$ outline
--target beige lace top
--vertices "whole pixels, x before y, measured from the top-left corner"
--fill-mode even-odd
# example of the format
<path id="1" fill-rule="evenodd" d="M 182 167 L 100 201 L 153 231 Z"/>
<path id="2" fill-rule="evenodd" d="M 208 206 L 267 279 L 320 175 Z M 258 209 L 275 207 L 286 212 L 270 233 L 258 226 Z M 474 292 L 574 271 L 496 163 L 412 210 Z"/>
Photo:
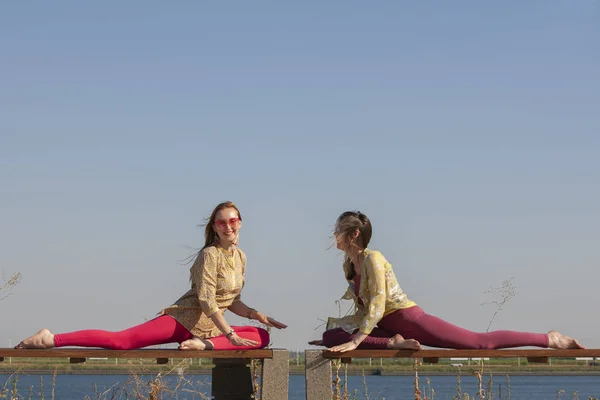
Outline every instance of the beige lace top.
<path id="1" fill-rule="evenodd" d="M 358 328 L 362 333 L 369 334 L 383 317 L 388 315 L 397 310 L 414 306 L 416 303 L 410 300 L 402 290 L 397 281 L 391 265 L 379 251 L 364 249 L 364 260 L 361 264 L 361 278 L 358 298 L 355 294 L 354 281 L 348 281 L 349 286 L 342 299 L 353 299 L 355 304 L 354 313 L 341 318 L 328 318 L 327 329 L 341 328 L 350 334 Z M 345 276 L 348 271 L 344 270 Z"/>
<path id="2" fill-rule="evenodd" d="M 241 291 L 244 285 L 244 280 L 246 264 L 246 256 L 237 246 L 232 253 L 217 245 L 204 248 L 198 255 L 190 270 L 191 289 L 182 296 L 172 305 L 159 312 L 173 317 L 194 335 L 201 338 L 209 338 L 223 334 L 215 325 L 209 317 L 214 313 L 218 311 L 224 312 L 233 303 L 241 300 Z"/>

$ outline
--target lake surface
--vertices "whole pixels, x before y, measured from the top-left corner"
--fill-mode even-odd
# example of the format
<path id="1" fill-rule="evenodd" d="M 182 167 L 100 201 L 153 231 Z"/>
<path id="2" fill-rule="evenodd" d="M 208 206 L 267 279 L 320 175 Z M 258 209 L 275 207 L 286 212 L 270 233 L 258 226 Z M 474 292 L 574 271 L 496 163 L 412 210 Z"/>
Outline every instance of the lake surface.
<path id="1" fill-rule="evenodd" d="M 586 400 L 590 397 L 600 397 L 600 376 L 512 376 L 510 380 L 510 400 L 524 400 L 573 399 L 576 392 L 580 400 Z M 148 390 L 151 376 L 141 376 L 136 387 L 135 379 L 127 375 L 57 375 L 53 393 L 56 400 L 73 400 L 98 399 L 126 399 L 123 393 L 119 398 L 119 391 L 125 389 L 131 395 L 136 389 L 143 392 Z M 414 378 L 410 376 L 365 376 L 369 400 L 403 400 L 414 399 Z M 178 399 L 204 399 L 199 393 L 210 395 L 210 375 L 185 375 L 186 381 L 170 375 L 166 380 L 171 390 L 179 384 Z M 41 399 L 40 391 L 46 400 L 52 399 L 52 375 L 19 375 L 17 384 L 18 394 L 28 400 L 31 386 L 33 390 L 32 399 Z M 431 376 L 429 385 L 425 376 L 420 376 L 420 388 L 423 394 L 430 394 L 430 386 L 435 392 L 435 399 L 443 400 L 452 398 L 457 392 L 457 380 L 455 376 Z M 290 375 L 289 400 L 305 400 L 304 375 Z M 507 378 L 503 376 L 493 377 L 493 386 L 494 398 L 498 399 L 500 390 L 503 399 L 507 398 L 508 392 Z M 358 391 L 357 399 L 365 399 L 363 380 L 363 376 L 348 376 L 348 387 L 350 392 Z M 477 394 L 477 380 L 471 376 L 462 376 L 461 381 L 462 393 L 468 393 L 470 397 Z M 8 375 L 0 375 L 0 382 L 7 389 L 13 389 L 13 378 Z M 484 377 L 483 386 L 487 389 L 489 377 Z M 177 398 L 173 395 L 167 394 L 164 399 Z"/>

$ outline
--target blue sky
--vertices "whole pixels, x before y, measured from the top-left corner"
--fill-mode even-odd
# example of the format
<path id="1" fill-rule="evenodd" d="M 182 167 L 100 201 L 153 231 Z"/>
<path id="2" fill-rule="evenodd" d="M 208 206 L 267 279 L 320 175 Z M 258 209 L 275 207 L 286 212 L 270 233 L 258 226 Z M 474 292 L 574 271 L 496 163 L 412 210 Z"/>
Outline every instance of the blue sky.
<path id="1" fill-rule="evenodd" d="M 371 248 L 380 249 L 392 264 L 402 287 L 426 311 L 472 330 L 485 330 L 493 313 L 483 292 L 512 277 L 519 293 L 496 319 L 491 328 L 534 331 L 561 330 L 596 348 L 600 322 L 588 316 L 598 303 L 600 171 L 600 33 L 598 1 L 542 1 L 489 4 L 478 2 L 301 2 L 215 3 L 107 2 L 92 4 L 68 1 L 51 4 L 6 3 L 0 13 L 0 196 L 0 268 L 7 272 L 21 271 L 23 278 L 11 297 L 0 302 L 3 319 L 0 343 L 7 346 L 45 326 L 57 332 L 88 328 L 121 329 L 142 322 L 178 298 L 188 287 L 188 267 L 178 263 L 202 242 L 202 230 L 195 228 L 219 201 L 234 200 L 245 218 L 240 246 L 248 255 L 245 302 L 289 324 L 288 330 L 274 333 L 274 346 L 295 349 L 320 335 L 319 319 L 338 313 L 335 303 L 345 289 L 340 254 L 327 248 L 332 225 L 342 210 L 359 209 L 370 217 L 375 228 Z"/>

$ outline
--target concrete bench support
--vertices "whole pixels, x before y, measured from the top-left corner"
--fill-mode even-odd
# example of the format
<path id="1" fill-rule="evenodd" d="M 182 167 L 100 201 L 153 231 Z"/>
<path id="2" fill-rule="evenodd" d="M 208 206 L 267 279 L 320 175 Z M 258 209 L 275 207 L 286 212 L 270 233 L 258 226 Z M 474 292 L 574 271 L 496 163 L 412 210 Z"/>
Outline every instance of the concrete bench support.
<path id="1" fill-rule="evenodd" d="M 261 391 L 261 400 L 279 400 L 288 398 L 289 384 L 289 354 L 287 350 L 281 349 L 273 350 L 273 356 L 269 359 L 263 359 Z"/>
<path id="2" fill-rule="evenodd" d="M 245 359 L 213 359 L 214 366 L 212 370 L 212 395 L 215 400 L 251 400 L 253 397 L 253 388 L 251 372 L 248 365 L 251 360 Z"/>
<path id="3" fill-rule="evenodd" d="M 305 350 L 305 364 L 306 400 L 318 400 L 331 399 L 333 395 L 332 386 L 332 368 L 331 359 L 327 359 L 323 357 L 323 351 L 319 350 Z"/>

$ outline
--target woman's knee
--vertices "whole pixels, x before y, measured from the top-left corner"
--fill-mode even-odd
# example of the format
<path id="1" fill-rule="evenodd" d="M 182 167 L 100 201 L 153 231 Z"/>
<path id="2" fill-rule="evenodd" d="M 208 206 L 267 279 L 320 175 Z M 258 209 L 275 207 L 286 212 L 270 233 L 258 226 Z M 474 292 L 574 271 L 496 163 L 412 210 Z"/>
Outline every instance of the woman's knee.
<path id="1" fill-rule="evenodd" d="M 270 335 L 268 331 L 262 328 L 257 328 L 258 332 L 258 335 L 260 339 L 260 348 L 262 348 L 267 347 L 270 343 Z"/>
<path id="2" fill-rule="evenodd" d="M 238 334 L 240 336 L 249 339 L 254 340 L 259 342 L 258 348 L 263 348 L 267 347 L 270 343 L 270 335 L 268 331 L 262 328 L 253 326 L 242 326 L 240 327 L 232 327 Z"/>
<path id="3" fill-rule="evenodd" d="M 330 347 L 344 342 L 350 340 L 351 335 L 346 332 L 341 328 L 336 328 L 329 330 L 325 331 L 322 336 L 323 343 L 326 347 Z M 339 340 L 342 335 L 344 339 L 349 339 L 347 340 Z"/>

